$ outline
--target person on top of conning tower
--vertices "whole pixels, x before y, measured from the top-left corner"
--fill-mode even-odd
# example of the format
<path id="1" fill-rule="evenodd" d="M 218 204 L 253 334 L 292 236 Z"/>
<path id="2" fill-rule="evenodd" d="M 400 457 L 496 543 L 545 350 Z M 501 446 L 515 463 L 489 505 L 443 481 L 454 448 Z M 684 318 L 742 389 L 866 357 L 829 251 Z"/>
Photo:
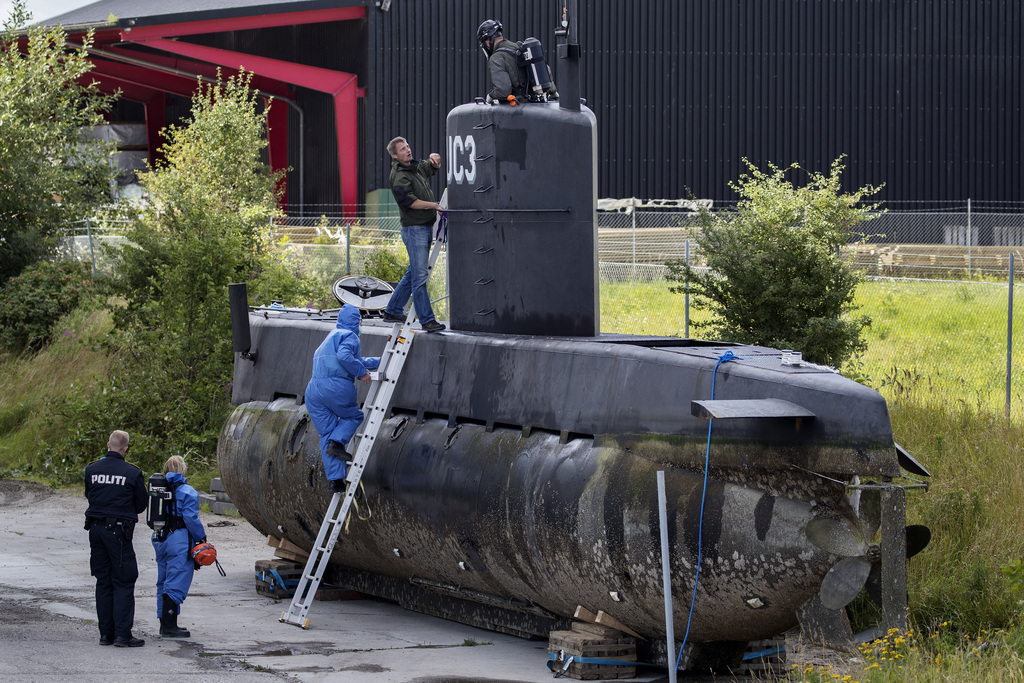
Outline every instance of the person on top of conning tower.
<path id="1" fill-rule="evenodd" d="M 477 40 L 487 60 L 488 91 L 486 98 L 487 102 L 505 102 L 528 101 L 530 93 L 530 82 L 523 58 L 523 45 L 503 37 L 503 26 L 498 20 L 487 19 L 478 28 Z M 542 90 L 548 99 L 558 99 L 557 90 L 550 78 L 550 72 L 545 64 L 542 71 L 547 78 Z M 539 48 L 539 43 L 533 38 L 525 42 L 533 41 Z"/>

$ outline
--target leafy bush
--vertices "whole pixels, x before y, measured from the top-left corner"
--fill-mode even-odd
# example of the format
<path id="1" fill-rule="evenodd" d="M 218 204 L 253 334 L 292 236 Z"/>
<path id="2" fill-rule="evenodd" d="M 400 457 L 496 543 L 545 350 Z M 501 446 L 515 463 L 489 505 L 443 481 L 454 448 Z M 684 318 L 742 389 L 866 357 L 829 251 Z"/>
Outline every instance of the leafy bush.
<path id="1" fill-rule="evenodd" d="M 68 50 L 64 29 L 33 24 L 21 29 L 31 21 L 23 0 L 15 0 L 0 33 L 0 217 L 0 285 L 21 272 L 25 267 L 54 253 L 56 233 L 62 225 L 87 217 L 95 206 L 110 200 L 109 185 L 117 169 L 110 161 L 116 143 L 91 138 L 87 133 L 90 127 L 104 123 L 103 114 L 113 99 L 102 95 L 88 72 L 93 68 L 86 51 L 94 44 L 91 30 L 79 39 L 83 47 Z"/>
<path id="2" fill-rule="evenodd" d="M 47 344 L 51 337 L 54 326 L 60 318 L 75 309 L 85 299 L 93 293 L 89 267 L 81 261 L 64 261 L 59 263 L 39 262 L 26 269 L 18 276 L 7 281 L 0 291 L 0 346 L 13 351 L 29 350 L 37 351 Z"/>
<path id="3" fill-rule="evenodd" d="M 266 111 L 249 86 L 251 78 L 242 73 L 217 84 L 201 85 L 193 100 L 191 119 L 185 127 L 173 126 L 165 131 L 164 162 L 140 178 L 150 199 L 136 214 L 124 244 L 112 254 L 115 274 L 105 283 L 115 326 L 107 341 L 111 364 L 107 380 L 98 389 L 71 391 L 59 409 L 69 425 L 69 436 L 55 449 L 73 462 L 88 461 L 114 428 L 132 433 L 132 460 L 149 469 L 156 469 L 171 454 L 181 454 L 199 468 L 214 463 L 218 434 L 229 409 L 233 359 L 227 285 L 244 281 L 261 304 L 273 299 L 305 302 L 311 295 L 272 239 L 272 219 L 278 215 L 279 177 L 260 158 L 266 144 Z"/>
<path id="4" fill-rule="evenodd" d="M 702 270 L 680 261 L 669 263 L 669 280 L 688 284 L 698 306 L 707 307 L 715 316 L 709 321 L 696 321 L 693 327 L 725 340 L 802 351 L 806 360 L 839 366 L 865 346 L 860 334 L 871 321 L 863 316 L 853 316 L 855 288 L 863 277 L 840 258 L 839 252 L 876 206 L 858 207 L 863 197 L 876 193 L 879 188 L 864 187 L 849 195 L 840 192 L 841 158 L 835 161 L 828 176 L 810 172 L 807 184 L 798 188 L 786 178 L 786 172 L 800 170 L 796 163 L 783 170 L 772 165 L 767 173 L 745 160 L 750 171 L 730 186 L 742 196 L 734 213 L 716 215 L 705 209 L 700 211 L 701 232 L 695 237 L 709 268 Z M 683 293 L 686 286 L 675 286 L 673 292 Z"/>
<path id="5" fill-rule="evenodd" d="M 372 249 L 364 259 L 363 274 L 375 277 L 386 282 L 397 283 L 401 278 L 408 267 L 408 255 L 401 243 L 393 243 L 388 245 L 378 246 Z"/>

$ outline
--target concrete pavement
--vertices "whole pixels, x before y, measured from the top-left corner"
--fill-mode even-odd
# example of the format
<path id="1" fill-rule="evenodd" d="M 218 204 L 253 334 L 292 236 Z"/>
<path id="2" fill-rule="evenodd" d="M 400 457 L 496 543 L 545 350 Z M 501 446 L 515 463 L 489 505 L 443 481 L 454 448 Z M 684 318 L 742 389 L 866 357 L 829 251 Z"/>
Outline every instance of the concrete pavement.
<path id="1" fill-rule="evenodd" d="M 310 610 L 311 627 L 307 630 L 278 622 L 287 604 L 255 593 L 254 561 L 274 557 L 263 536 L 242 519 L 200 514 L 227 575 L 221 578 L 214 567 L 203 568 L 196 576 L 177 623 L 193 632 L 190 639 L 160 639 L 155 594 L 156 566 L 147 526 L 141 521 L 134 536 L 141 574 L 136 587 L 135 635 L 146 639 L 145 648 L 99 647 L 94 606 L 94 579 L 90 576 L 88 535 L 83 526 L 86 502 L 80 491 L 56 491 L 28 482 L 0 480 L 0 665 L 0 680 L 49 681 L 67 677 L 86 683 L 133 677 L 156 681 L 266 681 L 281 680 L 368 683 L 463 683 L 467 682 L 530 683 L 551 680 L 545 641 L 529 641 L 407 611 L 390 602 L 374 600 L 316 602 Z M 642 668 L 638 681 L 667 681 L 664 671 Z"/>

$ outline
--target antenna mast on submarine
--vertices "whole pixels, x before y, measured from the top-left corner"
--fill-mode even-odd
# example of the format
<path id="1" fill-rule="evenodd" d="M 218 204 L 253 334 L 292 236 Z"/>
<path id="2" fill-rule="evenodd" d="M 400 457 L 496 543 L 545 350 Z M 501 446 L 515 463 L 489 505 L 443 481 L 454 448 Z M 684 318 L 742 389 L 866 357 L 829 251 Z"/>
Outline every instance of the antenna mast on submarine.
<path id="1" fill-rule="evenodd" d="M 558 39 L 557 56 L 561 63 L 559 71 L 559 81 L 562 88 L 562 93 L 558 103 L 563 110 L 580 111 L 580 47 L 578 41 L 578 0 L 563 0 L 559 25 L 555 32 Z"/>

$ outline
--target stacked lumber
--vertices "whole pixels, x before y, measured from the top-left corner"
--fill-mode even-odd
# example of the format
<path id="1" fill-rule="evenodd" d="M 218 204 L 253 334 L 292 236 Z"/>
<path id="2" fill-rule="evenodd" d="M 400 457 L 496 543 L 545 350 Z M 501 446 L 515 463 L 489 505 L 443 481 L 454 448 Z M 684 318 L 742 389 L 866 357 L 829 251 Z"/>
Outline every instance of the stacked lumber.
<path id="1" fill-rule="evenodd" d="M 303 571 L 305 564 L 283 559 L 276 559 L 272 560 L 257 560 L 255 564 L 256 592 L 260 595 L 277 599 L 291 599 Z"/>
<path id="2" fill-rule="evenodd" d="M 295 562 L 300 562 L 304 564 L 308 559 L 308 552 L 299 547 L 286 539 L 279 539 L 270 535 L 267 542 L 268 545 L 275 548 L 274 556 Z"/>
<path id="3" fill-rule="evenodd" d="M 585 621 L 574 621 L 569 631 L 550 631 L 548 652 L 555 655 L 553 667 L 556 672 L 562 672 L 564 664 L 570 658 L 617 660 L 634 664 L 599 663 L 573 660 L 563 674 L 577 680 L 621 679 L 636 678 L 636 639 L 623 631 L 629 629 L 606 613 L 600 612 L 596 615 L 579 606 L 575 616 Z M 605 617 L 601 621 L 614 623 L 618 628 L 597 621 L 599 615 Z"/>

